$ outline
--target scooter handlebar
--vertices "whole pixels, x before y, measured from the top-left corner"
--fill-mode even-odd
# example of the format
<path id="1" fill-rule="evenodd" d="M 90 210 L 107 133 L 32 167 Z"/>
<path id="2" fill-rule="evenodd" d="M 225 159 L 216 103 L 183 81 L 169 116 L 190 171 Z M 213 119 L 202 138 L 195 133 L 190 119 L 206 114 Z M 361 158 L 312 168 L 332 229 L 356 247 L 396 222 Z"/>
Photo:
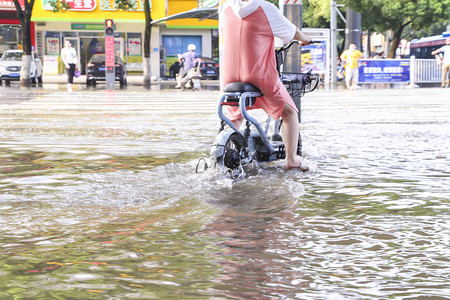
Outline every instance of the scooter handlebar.
<path id="1" fill-rule="evenodd" d="M 300 44 L 300 41 L 296 40 L 293 40 L 290 42 L 285 46 L 278 49 L 276 50 L 279 52 L 286 52 L 295 44 Z M 319 41 L 312 41 L 307 44 L 307 45 L 318 44 L 322 43 Z"/>
<path id="2" fill-rule="evenodd" d="M 303 83 L 306 84 L 311 83 L 313 79 L 311 78 L 312 72 L 312 70 L 309 70 L 306 74 L 305 72 L 305 76 L 303 78 Z"/>

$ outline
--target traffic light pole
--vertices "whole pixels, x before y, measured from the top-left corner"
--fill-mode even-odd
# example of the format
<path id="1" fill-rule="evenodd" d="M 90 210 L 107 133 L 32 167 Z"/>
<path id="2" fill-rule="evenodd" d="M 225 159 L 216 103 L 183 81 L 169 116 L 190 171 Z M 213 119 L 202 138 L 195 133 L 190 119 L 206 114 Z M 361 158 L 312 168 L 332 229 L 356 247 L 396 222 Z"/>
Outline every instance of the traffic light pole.
<path id="1" fill-rule="evenodd" d="M 114 23 L 112 19 L 106 19 L 105 22 L 105 70 L 106 90 L 115 90 L 115 63 L 114 32 Z"/>

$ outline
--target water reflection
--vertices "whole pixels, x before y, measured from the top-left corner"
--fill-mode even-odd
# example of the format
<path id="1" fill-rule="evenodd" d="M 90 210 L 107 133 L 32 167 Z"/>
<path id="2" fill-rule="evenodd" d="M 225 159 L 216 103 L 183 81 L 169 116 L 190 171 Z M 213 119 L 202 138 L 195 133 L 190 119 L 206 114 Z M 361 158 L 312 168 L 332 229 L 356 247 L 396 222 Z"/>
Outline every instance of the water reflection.
<path id="1" fill-rule="evenodd" d="M 280 233 L 277 228 L 296 221 L 302 216 L 293 213 L 296 201 L 291 197 L 286 197 L 289 193 L 280 198 L 281 194 L 273 195 L 268 191 L 275 187 L 267 189 L 263 188 L 259 185 L 246 184 L 245 190 L 250 193 L 250 198 L 239 197 L 239 189 L 235 198 L 233 194 L 223 197 L 219 202 L 227 204 L 223 209 L 200 233 L 220 237 L 222 251 L 215 253 L 214 257 L 221 267 L 218 277 L 214 279 L 215 285 L 210 288 L 210 292 L 236 299 L 271 299 L 286 296 L 293 293 L 297 287 L 290 284 L 299 274 L 295 275 L 286 269 L 287 261 L 283 256 L 292 254 L 288 243 L 280 239 Z M 258 190 L 252 195 L 251 191 Z"/>

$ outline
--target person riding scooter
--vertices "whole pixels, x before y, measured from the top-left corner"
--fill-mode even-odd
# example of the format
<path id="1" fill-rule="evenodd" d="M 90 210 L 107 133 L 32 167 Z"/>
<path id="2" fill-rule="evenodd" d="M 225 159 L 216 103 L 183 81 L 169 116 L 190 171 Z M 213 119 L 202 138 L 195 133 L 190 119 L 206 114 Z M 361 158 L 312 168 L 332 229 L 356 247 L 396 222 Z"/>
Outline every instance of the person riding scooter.
<path id="1" fill-rule="evenodd" d="M 195 52 L 196 48 L 197 47 L 193 44 L 189 44 L 187 48 L 188 48 L 188 52 L 186 52 L 178 58 L 179 62 L 183 64 L 181 68 L 177 77 L 177 84 L 176 88 L 181 88 L 183 79 L 188 73 L 191 69 L 195 67 L 195 59 L 197 59 L 201 57 Z"/>

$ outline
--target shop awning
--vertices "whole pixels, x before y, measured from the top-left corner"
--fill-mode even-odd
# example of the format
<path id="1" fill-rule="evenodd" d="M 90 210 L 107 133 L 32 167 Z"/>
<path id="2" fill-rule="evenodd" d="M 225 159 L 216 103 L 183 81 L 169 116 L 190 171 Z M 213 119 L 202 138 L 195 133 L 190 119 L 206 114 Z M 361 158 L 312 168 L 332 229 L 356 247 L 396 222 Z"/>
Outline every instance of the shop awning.
<path id="1" fill-rule="evenodd" d="M 216 7 L 214 8 L 197 8 L 184 12 L 172 15 L 167 17 L 152 21 L 152 25 L 157 23 L 178 19 L 188 19 L 192 18 L 201 20 L 210 19 L 214 20 L 218 20 L 218 8 Z"/>

